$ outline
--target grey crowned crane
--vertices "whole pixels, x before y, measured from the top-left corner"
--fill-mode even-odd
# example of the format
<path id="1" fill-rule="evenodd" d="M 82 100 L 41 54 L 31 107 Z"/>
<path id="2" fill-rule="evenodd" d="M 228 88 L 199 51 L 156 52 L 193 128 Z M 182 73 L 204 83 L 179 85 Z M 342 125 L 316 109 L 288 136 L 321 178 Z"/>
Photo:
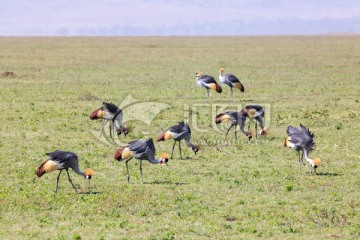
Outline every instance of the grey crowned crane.
<path id="1" fill-rule="evenodd" d="M 98 119 L 102 119 L 101 134 L 103 133 L 105 125 L 108 121 L 112 121 L 110 123 L 110 137 L 114 136 L 113 135 L 113 129 L 115 129 L 118 135 L 118 136 L 123 132 L 125 136 L 125 138 L 129 131 L 122 124 L 123 118 L 123 114 L 122 110 L 112 103 L 103 102 L 103 106 L 99 108 L 94 110 L 89 116 L 92 120 Z M 116 124 L 117 122 L 118 126 Z"/>
<path id="2" fill-rule="evenodd" d="M 80 171 L 78 163 L 78 158 L 76 154 L 72 152 L 69 152 L 60 150 L 56 150 L 56 151 L 45 154 L 50 157 L 40 165 L 35 174 L 40 178 L 43 174 L 51 172 L 55 170 L 60 170 L 57 178 L 55 194 L 58 190 L 58 184 L 60 176 L 62 170 L 66 170 L 68 179 L 76 193 L 78 192 L 71 179 L 68 170 L 70 168 L 74 170 L 77 174 L 82 176 L 90 182 L 90 180 L 94 174 L 94 171 L 90 168 L 85 170 L 84 172 Z"/>
<path id="3" fill-rule="evenodd" d="M 234 132 L 235 136 L 236 141 L 237 140 L 236 127 L 239 123 L 240 126 L 241 120 L 241 116 L 240 112 L 233 111 L 229 111 L 227 112 L 221 113 L 216 116 L 215 119 L 215 123 L 218 124 L 222 123 L 226 123 L 230 122 L 231 124 L 227 131 L 225 137 L 225 141 L 229 132 L 231 128 L 235 126 Z"/>
<path id="4" fill-rule="evenodd" d="M 242 92 L 246 91 L 244 87 L 238 78 L 235 75 L 231 74 L 224 74 L 224 68 L 220 68 L 219 71 L 220 72 L 219 77 L 219 81 L 223 84 L 225 84 L 229 86 L 231 90 L 231 95 L 233 95 L 233 88 L 239 89 Z"/>
<path id="5" fill-rule="evenodd" d="M 212 76 L 206 75 L 202 75 L 204 74 L 200 71 L 196 73 L 196 77 L 197 85 L 202 88 L 205 88 L 207 91 L 207 98 L 209 97 L 210 91 L 211 90 L 213 90 L 219 93 L 223 92 L 221 87 Z"/>
<path id="6" fill-rule="evenodd" d="M 183 122 L 180 122 L 176 125 L 172 126 L 166 130 L 161 133 L 157 138 L 156 141 L 159 141 L 157 142 L 173 139 L 174 143 L 172 148 L 171 159 L 173 158 L 174 146 L 175 148 L 176 142 L 180 142 L 179 143 L 180 158 L 182 159 L 181 144 L 181 140 L 184 139 L 187 146 L 192 148 L 191 149 L 194 151 L 195 155 L 196 155 L 199 149 L 200 148 L 196 145 L 195 145 L 190 142 L 191 134 L 191 130 L 188 124 Z"/>
<path id="7" fill-rule="evenodd" d="M 231 128 L 235 126 L 235 139 L 237 139 L 236 130 L 236 126 L 238 125 L 240 126 L 240 130 L 244 133 L 249 140 L 252 138 L 252 134 L 250 130 L 249 132 L 250 126 L 250 121 L 253 119 L 257 120 L 256 121 L 255 126 L 256 136 L 266 135 L 268 133 L 267 132 L 264 128 L 263 122 L 264 120 L 264 111 L 262 107 L 258 105 L 248 105 L 243 109 L 239 112 L 231 111 L 223 113 L 218 114 L 215 118 L 215 123 L 217 124 L 230 122 L 231 126 L 229 128 L 226 133 L 225 140 Z M 245 129 L 246 118 L 250 119 L 248 127 L 248 131 L 245 131 L 244 127 Z M 260 128 L 261 126 L 261 130 L 258 134 L 257 132 L 257 122 L 259 122 Z"/>
<path id="8" fill-rule="evenodd" d="M 152 139 L 151 138 L 146 140 L 137 140 L 129 142 L 128 145 L 119 148 L 114 156 L 115 160 L 121 161 L 125 161 L 127 170 L 127 180 L 130 184 L 130 177 L 128 165 L 128 162 L 133 158 L 140 160 L 140 169 L 141 181 L 143 185 L 142 168 L 142 160 L 146 160 L 153 164 L 166 164 L 167 166 L 169 155 L 165 153 L 160 154 L 159 160 L 155 160 L 155 155 L 156 149 Z"/>
<path id="9" fill-rule="evenodd" d="M 298 153 L 299 170 L 301 175 L 301 167 L 303 163 L 303 159 L 305 155 L 305 158 L 309 163 L 312 168 L 311 173 L 316 173 L 316 170 L 319 166 L 321 162 L 320 158 L 315 158 L 314 160 L 309 157 L 309 153 L 314 149 L 314 134 L 310 132 L 308 128 L 307 128 L 301 124 L 300 123 L 300 128 L 292 127 L 294 126 L 289 126 L 287 129 L 287 135 L 289 135 L 285 138 L 284 147 L 287 147 L 296 150 Z M 300 151 L 302 151 L 302 155 L 300 159 Z"/>

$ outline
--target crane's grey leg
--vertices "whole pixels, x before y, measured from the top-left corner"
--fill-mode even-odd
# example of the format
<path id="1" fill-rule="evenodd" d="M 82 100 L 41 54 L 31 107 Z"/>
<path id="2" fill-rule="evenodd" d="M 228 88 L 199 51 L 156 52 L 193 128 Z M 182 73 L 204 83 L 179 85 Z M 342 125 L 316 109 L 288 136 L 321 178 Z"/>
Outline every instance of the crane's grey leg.
<path id="1" fill-rule="evenodd" d="M 226 140 L 228 133 L 230 130 L 234 125 L 232 124 L 227 131 L 226 134 L 224 141 Z"/>
<path id="2" fill-rule="evenodd" d="M 113 123 L 111 120 L 109 127 L 110 138 L 113 138 Z"/>
<path id="3" fill-rule="evenodd" d="M 173 160 L 173 155 L 174 149 L 176 142 L 175 140 L 172 148 L 171 160 L 172 158 Z"/>
<path id="4" fill-rule="evenodd" d="M 140 173 L 141 179 L 141 183 L 144 184 L 143 182 L 142 169 L 142 160 L 140 160 Z"/>
<path id="5" fill-rule="evenodd" d="M 209 100 L 210 94 L 210 89 L 207 88 L 206 90 L 207 92 L 206 96 L 206 100 Z"/>
<path id="6" fill-rule="evenodd" d="M 250 129 L 250 127 L 251 119 L 249 118 L 248 129 L 248 133 Z"/>
<path id="7" fill-rule="evenodd" d="M 226 140 L 228 133 L 233 126 L 234 126 L 236 125 L 232 124 L 227 131 L 225 138 L 225 140 Z"/>
<path id="8" fill-rule="evenodd" d="M 180 159 L 182 159 L 181 145 L 181 142 L 179 140 L 179 147 L 180 155 Z"/>
<path id="9" fill-rule="evenodd" d="M 235 136 L 235 140 L 237 140 L 237 134 L 236 129 L 237 125 L 233 125 L 235 126 L 234 131 Z"/>
<path id="10" fill-rule="evenodd" d="M 68 177 L 68 179 L 72 186 L 76 192 L 77 194 L 78 192 L 71 179 L 67 168 L 66 170 Z"/>
<path id="11" fill-rule="evenodd" d="M 61 172 L 62 172 L 62 169 L 61 169 L 58 175 L 56 184 L 56 188 L 55 193 L 57 193 L 58 189 L 58 184 Z"/>
<path id="12" fill-rule="evenodd" d="M 105 123 L 106 125 L 107 121 L 106 119 L 102 119 L 102 124 L 100 133 L 100 137 L 101 137 L 104 131 Z"/>
<path id="13" fill-rule="evenodd" d="M 258 138 L 257 125 L 257 121 L 255 119 L 255 128 L 256 138 Z"/>
<path id="14" fill-rule="evenodd" d="M 129 184 L 130 182 L 130 176 L 129 172 L 128 163 L 132 158 L 131 158 L 124 163 L 126 163 L 127 173 L 127 180 Z"/>
<path id="15" fill-rule="evenodd" d="M 302 159 L 300 157 L 300 151 L 298 151 L 298 157 L 299 167 L 300 175 L 302 175 Z"/>

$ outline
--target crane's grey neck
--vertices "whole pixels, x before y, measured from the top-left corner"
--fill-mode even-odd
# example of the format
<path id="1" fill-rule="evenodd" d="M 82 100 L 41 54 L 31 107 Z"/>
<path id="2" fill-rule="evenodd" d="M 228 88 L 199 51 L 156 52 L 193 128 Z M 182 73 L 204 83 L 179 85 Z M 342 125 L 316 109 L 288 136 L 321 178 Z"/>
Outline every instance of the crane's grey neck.
<path id="1" fill-rule="evenodd" d="M 148 159 L 152 164 L 156 164 L 160 163 L 160 161 L 156 159 L 155 158 L 154 154 L 150 154 L 149 158 Z"/>
<path id="2" fill-rule="evenodd" d="M 192 148 L 196 148 L 196 146 L 189 141 L 186 141 L 187 146 Z"/>
<path id="3" fill-rule="evenodd" d="M 309 151 L 305 150 L 303 152 L 306 160 L 313 166 L 314 163 L 312 159 L 309 157 L 308 152 Z"/>
<path id="4" fill-rule="evenodd" d="M 190 147 L 191 147 L 191 148 L 195 153 L 195 155 L 198 150 L 198 147 L 190 142 L 191 141 L 186 141 L 187 146 Z"/>
<path id="5" fill-rule="evenodd" d="M 121 112 L 115 119 L 115 120 L 118 124 L 118 128 L 122 127 L 123 115 Z M 116 125 L 115 126 L 116 128 Z"/>
<path id="6" fill-rule="evenodd" d="M 73 166 L 73 169 L 78 175 L 85 176 L 85 173 L 80 171 L 79 166 L 75 166 L 74 168 Z"/>

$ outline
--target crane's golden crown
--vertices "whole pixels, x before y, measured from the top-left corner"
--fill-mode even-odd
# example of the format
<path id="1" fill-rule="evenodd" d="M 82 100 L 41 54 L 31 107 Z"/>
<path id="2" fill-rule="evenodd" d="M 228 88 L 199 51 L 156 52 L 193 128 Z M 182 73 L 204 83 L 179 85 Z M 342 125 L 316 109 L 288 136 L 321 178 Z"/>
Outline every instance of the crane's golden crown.
<path id="1" fill-rule="evenodd" d="M 223 67 L 219 69 L 219 72 L 222 73 L 224 72 L 224 68 Z"/>
<path id="2" fill-rule="evenodd" d="M 197 71 L 196 74 L 197 77 L 199 77 L 203 76 L 203 73 L 201 71 Z"/>
<path id="3" fill-rule="evenodd" d="M 253 137 L 256 135 L 252 132 L 254 131 L 249 130 L 251 131 L 248 131 L 248 134 Z"/>
<path id="4" fill-rule="evenodd" d="M 261 132 L 261 136 L 267 136 L 268 132 L 269 134 L 269 129 L 266 129 Z"/>
<path id="5" fill-rule="evenodd" d="M 95 174 L 93 169 L 89 168 L 85 170 L 84 173 L 86 176 L 93 176 Z"/>
<path id="6" fill-rule="evenodd" d="M 318 168 L 320 166 L 321 162 L 320 158 L 315 158 L 313 161 L 314 165 L 316 165 Z"/>
<path id="7" fill-rule="evenodd" d="M 202 145 L 198 144 L 194 144 L 195 146 L 198 150 L 202 150 L 203 149 Z"/>
<path id="8" fill-rule="evenodd" d="M 160 156 L 160 158 L 165 159 L 169 159 L 170 157 L 168 153 L 161 153 Z"/>

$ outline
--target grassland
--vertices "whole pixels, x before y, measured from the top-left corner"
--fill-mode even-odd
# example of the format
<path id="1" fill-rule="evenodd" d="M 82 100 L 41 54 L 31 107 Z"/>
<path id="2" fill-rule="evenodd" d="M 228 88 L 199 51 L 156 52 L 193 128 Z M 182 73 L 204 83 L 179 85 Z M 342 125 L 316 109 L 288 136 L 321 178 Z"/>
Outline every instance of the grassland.
<path id="1" fill-rule="evenodd" d="M 0 239 L 248 239 L 259 238 L 282 239 L 360 239 L 359 163 L 360 157 L 359 123 L 360 109 L 360 37 L 319 37 L 208 37 L 190 38 L 186 37 L 106 38 L 0 38 L 0 72 L 13 71 L 16 77 L 0 78 L 1 120 L 0 157 L 1 161 L 0 204 Z M 130 161 L 131 184 L 127 184 L 125 164 L 112 160 L 116 147 L 97 140 L 89 130 L 99 130 L 100 123 L 88 120 L 88 114 L 105 100 L 119 104 L 129 94 L 140 101 L 163 103 L 171 106 L 154 117 L 150 125 L 135 120 L 125 123 L 134 129 L 123 142 L 150 136 L 154 137 L 164 129 L 184 119 L 184 105 L 191 107 L 190 115 L 195 115 L 200 127 L 207 132 L 193 131 L 192 140 L 203 144 L 203 150 L 196 156 L 183 146 L 185 160 L 179 160 L 177 151 L 169 166 L 143 164 L 145 185 L 140 185 L 138 160 Z M 265 139 L 248 142 L 242 134 L 237 142 L 221 143 L 225 133 L 218 133 L 212 129 L 211 111 L 207 107 L 192 111 L 195 104 L 245 105 L 249 103 L 257 103 L 270 105 L 270 133 Z M 33 173 L 45 158 L 44 154 L 57 149 L 73 151 L 79 155 L 81 168 L 93 167 L 96 173 L 89 188 L 83 178 L 70 171 L 74 183 L 83 194 L 76 195 L 67 180 L 65 174 L 61 177 L 58 195 L 54 193 L 57 173 L 46 174 L 40 180 Z M 315 132 L 316 149 L 310 156 L 321 158 L 323 163 L 316 176 L 311 176 L 304 170 L 301 176 L 298 171 L 297 154 L 283 146 L 287 125 L 305 125 Z M 205 73 L 216 76 L 221 65 L 241 79 L 247 91 L 243 94 L 236 92 L 232 98 L 226 86 L 222 94 L 213 93 L 210 102 L 205 101 L 205 91 L 195 85 L 195 71 L 199 69 Z M 171 150 L 172 142 L 157 143 L 158 153 Z M 229 133 L 229 140 L 233 140 L 233 134 Z"/>

